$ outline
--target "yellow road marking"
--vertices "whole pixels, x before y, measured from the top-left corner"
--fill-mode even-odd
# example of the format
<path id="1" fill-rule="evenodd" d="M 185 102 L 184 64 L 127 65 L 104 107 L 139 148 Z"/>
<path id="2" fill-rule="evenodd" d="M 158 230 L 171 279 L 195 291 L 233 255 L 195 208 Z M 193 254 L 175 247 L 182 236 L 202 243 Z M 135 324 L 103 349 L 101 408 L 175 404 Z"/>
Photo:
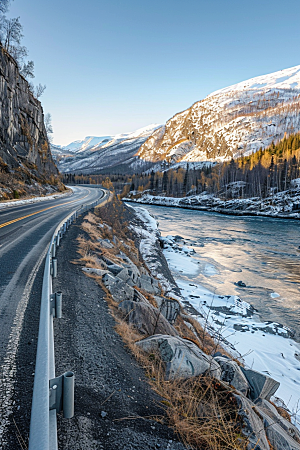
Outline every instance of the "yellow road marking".
<path id="1" fill-rule="evenodd" d="M 46 208 L 33 213 L 27 215 L 19 218 L 17 218 L 8 222 L 4 223 L 0 225 L 0 228 L 7 226 L 16 222 L 27 218 L 45 211 L 48 210 L 64 205 L 70 204 L 71 203 L 78 202 L 82 200 L 88 196 L 88 193 L 87 195 L 80 199 L 74 200 L 69 202 L 63 203 Z"/>

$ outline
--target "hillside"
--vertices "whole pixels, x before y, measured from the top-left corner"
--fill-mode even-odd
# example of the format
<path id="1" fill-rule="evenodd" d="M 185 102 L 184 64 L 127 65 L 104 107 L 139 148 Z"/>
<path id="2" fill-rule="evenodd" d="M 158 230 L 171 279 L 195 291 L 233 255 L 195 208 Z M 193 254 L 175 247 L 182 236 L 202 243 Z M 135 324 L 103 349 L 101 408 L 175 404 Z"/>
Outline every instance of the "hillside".
<path id="1" fill-rule="evenodd" d="M 141 160 L 135 155 L 140 147 L 153 132 L 161 127 L 155 124 L 140 129 L 132 133 L 126 133 L 113 136 L 96 137 L 88 136 L 83 140 L 75 141 L 64 147 L 52 145 L 52 153 L 57 162 L 60 171 L 66 173 L 80 173 L 84 174 L 103 173 L 132 173 L 147 169 L 154 164 Z"/>
<path id="2" fill-rule="evenodd" d="M 170 163 L 181 161 L 189 162 L 194 161 L 223 160 L 244 155 L 246 156 L 283 138 L 285 134 L 294 133 L 300 131 L 300 65 L 294 67 L 254 78 L 214 92 L 201 101 L 196 102 L 188 109 L 175 115 L 167 122 L 165 126 L 155 131 L 139 149 L 138 155 L 141 159 L 153 162 L 166 161 Z"/>
<path id="3" fill-rule="evenodd" d="M 20 75 L 18 67 L 14 59 L 0 46 L 0 200 L 30 193 L 35 194 L 47 193 L 57 189 L 58 179 L 57 180 L 58 171 L 53 161 L 45 128 L 42 105 L 33 95 L 29 88 L 28 82 Z"/>

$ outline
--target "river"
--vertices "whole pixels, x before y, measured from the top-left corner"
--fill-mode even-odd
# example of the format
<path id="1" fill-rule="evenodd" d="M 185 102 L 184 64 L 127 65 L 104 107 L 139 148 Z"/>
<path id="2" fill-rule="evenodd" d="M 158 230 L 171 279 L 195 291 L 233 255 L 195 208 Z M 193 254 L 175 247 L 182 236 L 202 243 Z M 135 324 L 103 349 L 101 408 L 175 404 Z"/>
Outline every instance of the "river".
<path id="1" fill-rule="evenodd" d="M 227 216 L 214 213 L 183 209 L 148 205 L 142 205 L 157 219 L 162 236 L 173 235 L 181 235 L 189 246 L 193 247 L 196 253 L 190 256 L 199 264 L 199 269 L 196 274 L 190 274 L 185 271 L 175 274 L 177 278 L 187 279 L 203 286 L 219 295 L 237 295 L 243 300 L 248 302 L 258 310 L 261 320 L 279 322 L 295 331 L 295 340 L 300 342 L 300 319 L 299 315 L 300 301 L 300 227 L 299 221 L 272 218 Z M 240 280 L 246 284 L 245 288 L 234 285 Z"/>

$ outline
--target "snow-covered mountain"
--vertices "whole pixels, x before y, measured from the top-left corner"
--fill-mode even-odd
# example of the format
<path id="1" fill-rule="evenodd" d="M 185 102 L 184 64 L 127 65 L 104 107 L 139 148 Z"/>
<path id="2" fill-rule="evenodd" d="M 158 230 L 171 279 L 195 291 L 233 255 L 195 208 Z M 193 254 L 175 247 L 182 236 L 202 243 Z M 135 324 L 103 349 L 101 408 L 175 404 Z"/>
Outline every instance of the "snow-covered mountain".
<path id="1" fill-rule="evenodd" d="M 149 168 L 152 164 L 137 157 L 136 154 L 140 147 L 148 138 L 154 132 L 161 127 L 161 125 L 153 124 L 131 133 L 125 133 L 112 136 L 95 137 L 89 136 L 82 140 L 75 141 L 64 147 L 56 145 L 52 145 L 52 152 L 53 156 L 56 160 L 59 170 L 65 173 L 79 173 L 88 174 L 105 172 L 116 173 L 132 173 L 139 169 L 143 170 Z"/>
<path id="2" fill-rule="evenodd" d="M 285 133 L 294 133 L 300 131 L 300 65 L 294 67 L 269 74 L 253 78 L 214 92 L 201 101 L 197 102 L 186 110 L 175 115 L 167 122 L 165 126 L 158 129 L 141 145 L 138 155 L 141 159 L 152 162 L 167 161 L 171 163 L 197 161 L 211 161 L 222 160 L 241 155 L 247 155 L 283 138 Z"/>

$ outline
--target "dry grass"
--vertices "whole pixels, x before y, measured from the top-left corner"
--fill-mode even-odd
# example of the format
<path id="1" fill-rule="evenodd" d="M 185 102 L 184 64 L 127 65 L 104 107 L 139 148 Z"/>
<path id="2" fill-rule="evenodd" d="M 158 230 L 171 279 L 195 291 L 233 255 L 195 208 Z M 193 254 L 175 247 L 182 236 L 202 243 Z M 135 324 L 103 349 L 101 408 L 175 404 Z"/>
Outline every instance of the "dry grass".
<path id="1" fill-rule="evenodd" d="M 186 445 L 196 449 L 209 450 L 229 449 L 234 450 L 245 450 L 247 446 L 247 441 L 241 434 L 241 425 L 238 418 L 236 401 L 230 391 L 225 389 L 223 385 L 216 380 L 206 377 L 194 377 L 188 380 L 165 380 L 165 366 L 157 354 L 153 353 L 149 355 L 144 352 L 134 343 L 141 339 L 141 335 L 131 326 L 114 314 L 117 321 L 116 330 L 136 358 L 146 370 L 146 375 L 152 388 L 163 398 L 162 403 L 168 422 Z"/>
<path id="2" fill-rule="evenodd" d="M 145 369 L 147 377 L 151 386 L 163 399 L 161 404 L 164 409 L 168 424 L 173 427 L 184 443 L 195 449 L 208 450 L 230 449 L 241 450 L 246 449 L 246 440 L 241 436 L 239 422 L 237 416 L 237 406 L 231 393 L 211 378 L 203 377 L 194 377 L 189 380 L 173 380 L 169 381 L 165 379 L 165 365 L 157 354 L 145 354 L 135 343 L 144 337 L 132 326 L 128 324 L 118 309 L 118 305 L 103 284 L 101 277 L 94 274 L 87 274 L 99 284 L 106 294 L 105 298 L 112 314 L 116 321 L 116 330 L 135 357 Z M 99 217 L 88 213 L 83 224 L 83 229 L 91 236 L 88 241 L 81 236 L 78 240 L 80 262 L 89 267 L 102 268 L 96 254 L 101 254 L 116 262 L 120 261 L 116 255 L 119 251 L 121 246 L 127 250 L 125 254 L 140 265 L 139 255 L 134 245 L 134 241 L 128 236 L 125 241 L 124 233 L 113 233 L 117 238 L 114 243 L 114 249 L 99 248 L 99 239 L 108 239 L 112 242 L 113 237 L 110 233 L 110 229 L 104 226 L 99 228 Z M 224 352 L 202 328 L 198 322 L 191 317 L 184 315 L 184 319 L 179 315 L 174 325 L 180 336 L 192 341 L 208 354 L 218 350 Z M 152 305 L 157 306 L 153 295 L 140 291 Z M 135 251 L 129 251 L 133 246 Z"/>

